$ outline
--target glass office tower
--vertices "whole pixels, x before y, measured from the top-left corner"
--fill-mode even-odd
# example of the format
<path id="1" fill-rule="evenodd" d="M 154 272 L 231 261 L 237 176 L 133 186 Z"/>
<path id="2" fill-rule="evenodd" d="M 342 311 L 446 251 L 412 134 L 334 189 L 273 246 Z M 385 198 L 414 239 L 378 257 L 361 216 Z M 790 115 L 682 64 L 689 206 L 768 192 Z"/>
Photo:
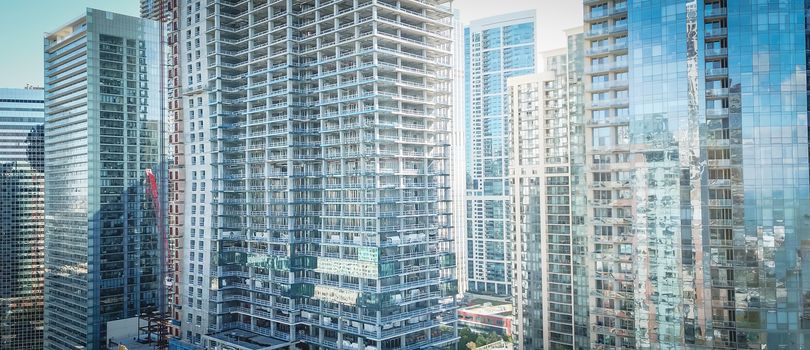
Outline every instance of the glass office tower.
<path id="1" fill-rule="evenodd" d="M 672 0 L 641 1 L 609 0 L 585 0 L 586 72 L 586 122 L 588 213 L 585 226 L 589 233 L 590 273 L 591 346 L 596 349 L 677 348 L 803 348 L 810 331 L 807 315 L 810 310 L 809 260 L 810 219 L 806 209 L 810 203 L 808 160 L 806 7 L 804 1 Z"/>
<path id="2" fill-rule="evenodd" d="M 404 0 L 222 1 L 179 1 L 180 81 L 182 85 L 185 138 L 186 197 L 183 277 L 181 281 L 181 341 L 173 344 L 179 348 L 220 347 L 342 349 L 423 349 L 455 342 L 456 285 L 450 210 L 449 169 L 452 13 L 447 0 Z"/>
<path id="3" fill-rule="evenodd" d="M 506 82 L 508 78 L 535 73 L 535 11 L 526 11 L 474 20 L 465 30 L 465 50 L 467 67 L 465 71 L 467 146 L 467 262 L 467 292 L 508 297 L 512 292 L 510 253 L 512 244 L 509 206 L 509 141 L 510 125 L 508 115 Z"/>
<path id="4" fill-rule="evenodd" d="M 29 350 L 42 349 L 44 270 L 44 205 L 43 126 L 44 119 L 43 94 L 41 89 L 4 89 L 0 90 L 0 204 L 0 273 L 0 349 L 7 350 L 17 349 Z"/>
<path id="5" fill-rule="evenodd" d="M 101 348 L 105 346 L 105 322 L 136 316 L 156 307 L 159 297 L 161 260 L 160 223 L 156 210 L 165 206 L 160 197 L 153 199 L 147 171 L 151 170 L 158 179 L 165 179 L 162 168 L 164 131 L 160 107 L 158 62 L 159 28 L 157 22 L 87 8 L 85 14 L 47 34 L 44 39 L 45 81 L 45 256 L 45 311 L 44 348 L 49 349 Z"/>

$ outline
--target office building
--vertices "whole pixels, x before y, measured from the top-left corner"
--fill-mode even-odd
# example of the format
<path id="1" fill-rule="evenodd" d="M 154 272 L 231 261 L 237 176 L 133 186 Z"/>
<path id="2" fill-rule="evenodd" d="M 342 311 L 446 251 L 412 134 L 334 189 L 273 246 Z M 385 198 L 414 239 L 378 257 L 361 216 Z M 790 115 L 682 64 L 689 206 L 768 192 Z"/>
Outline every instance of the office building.
<path id="1" fill-rule="evenodd" d="M 0 90 L 0 204 L 0 281 L 0 349 L 7 350 L 16 349 L 25 350 L 42 349 L 44 270 L 44 191 L 43 124 L 44 120 L 43 91 L 39 89 L 4 89 Z"/>
<path id="2" fill-rule="evenodd" d="M 593 349 L 688 348 L 736 349 L 741 348 L 801 348 L 807 346 L 808 268 L 806 239 L 810 238 L 810 217 L 801 209 L 810 206 L 807 121 L 807 39 L 805 2 L 759 2 L 715 0 L 696 1 L 676 0 L 660 1 L 586 0 L 584 6 L 586 53 L 586 147 L 588 215 L 584 224 L 590 238 L 590 342 Z"/>
<path id="3" fill-rule="evenodd" d="M 163 182 L 164 130 L 160 102 L 160 72 L 153 68 L 159 66 L 159 26 L 157 22 L 87 8 L 87 12 L 44 36 L 45 79 L 45 277 L 45 310 L 44 349 L 101 348 L 105 346 L 106 322 L 135 316 L 158 308 L 162 297 L 161 264 L 163 224 L 160 209 L 166 207 Z"/>
<path id="4" fill-rule="evenodd" d="M 568 47 L 542 53 L 546 67 L 543 73 L 512 78 L 508 82 L 510 116 L 512 136 L 510 174 L 513 188 L 511 193 L 514 228 L 514 307 L 515 323 L 514 341 L 517 349 L 587 349 L 589 345 L 587 337 L 588 319 L 585 237 L 581 225 L 585 209 L 584 196 L 578 183 L 582 182 L 582 168 L 584 153 L 582 62 L 583 56 L 583 37 L 581 27 L 566 31 Z"/>
<path id="5" fill-rule="evenodd" d="M 184 265 L 180 285 L 182 309 L 180 313 L 181 340 L 173 342 L 175 348 L 235 347 L 246 348 L 291 348 L 303 343 L 311 348 L 420 349 L 449 344 L 456 340 L 456 266 L 452 236 L 449 171 L 452 13 L 448 1 L 377 0 L 373 1 L 179 1 L 179 80 L 185 135 Z"/>
<path id="6" fill-rule="evenodd" d="M 507 78 L 535 73 L 535 11 L 526 11 L 486 18 L 472 22 L 465 30 L 465 91 L 467 120 L 466 124 L 467 194 L 467 262 L 466 290 L 471 293 L 505 297 L 512 294 L 511 267 L 511 229 L 509 205 L 511 199 L 509 191 L 509 125 L 506 84 Z"/>

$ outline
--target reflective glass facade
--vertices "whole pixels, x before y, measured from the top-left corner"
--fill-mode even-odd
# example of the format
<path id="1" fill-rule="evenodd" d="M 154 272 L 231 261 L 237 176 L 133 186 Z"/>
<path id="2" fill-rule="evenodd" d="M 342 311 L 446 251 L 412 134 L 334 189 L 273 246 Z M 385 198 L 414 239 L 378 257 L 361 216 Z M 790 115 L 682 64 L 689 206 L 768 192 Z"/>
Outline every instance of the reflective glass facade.
<path id="1" fill-rule="evenodd" d="M 158 24 L 152 21 L 89 9 L 86 14 L 45 36 L 45 185 L 46 189 L 45 226 L 45 328 L 44 345 L 45 349 L 98 348 L 105 344 L 106 322 L 136 316 L 156 306 L 161 282 L 159 278 L 161 244 L 156 209 L 165 205 L 153 199 L 146 173 L 149 169 L 160 179 L 166 179 L 161 169 L 164 138 L 160 107 L 158 60 Z"/>
<path id="2" fill-rule="evenodd" d="M 637 1 L 585 0 L 587 117 L 586 121 L 588 215 L 585 226 L 591 238 L 589 245 L 591 343 L 593 348 L 795 348 L 806 347 L 808 295 L 806 247 L 801 244 L 810 237 L 810 218 L 803 211 L 810 203 L 808 177 L 806 17 L 804 1 Z"/>
<path id="3" fill-rule="evenodd" d="M 472 22 L 465 30 L 465 52 L 468 68 L 465 72 L 467 119 L 466 128 L 467 164 L 467 291 L 474 293 L 507 296 L 512 293 L 510 256 L 511 252 L 509 198 L 509 141 L 510 125 L 507 106 L 508 101 L 506 85 L 507 78 L 535 73 L 535 12 L 528 11 L 486 18 Z"/>
<path id="4" fill-rule="evenodd" d="M 42 89 L 0 89 L 0 350 L 30 350 L 42 348 L 44 270 L 44 191 L 43 124 L 44 120 L 43 93 Z"/>

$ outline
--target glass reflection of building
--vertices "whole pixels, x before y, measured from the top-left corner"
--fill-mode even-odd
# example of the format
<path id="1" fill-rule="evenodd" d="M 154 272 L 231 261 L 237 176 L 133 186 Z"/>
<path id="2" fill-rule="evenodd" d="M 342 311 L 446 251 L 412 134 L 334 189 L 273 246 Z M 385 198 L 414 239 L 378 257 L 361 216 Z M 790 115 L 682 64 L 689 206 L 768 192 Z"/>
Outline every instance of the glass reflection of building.
<path id="1" fill-rule="evenodd" d="M 166 178 L 159 170 L 162 157 L 163 131 L 160 109 L 158 55 L 159 25 L 155 22 L 92 9 L 88 9 L 85 14 L 47 34 L 44 40 L 46 118 L 45 123 L 45 204 L 45 314 L 44 347 L 48 349 L 101 348 L 105 343 L 105 322 L 136 316 L 157 304 L 160 266 L 158 224 L 145 173 L 149 168 L 160 178 Z"/>
<path id="2" fill-rule="evenodd" d="M 16 349 L 25 350 L 42 349 L 44 269 L 44 196 L 43 151 L 43 91 L 39 89 L 4 89 L 0 90 L 0 204 L 0 281 L 0 349 Z"/>
<path id="3" fill-rule="evenodd" d="M 507 78 L 535 73 L 535 11 L 525 11 L 490 17 L 474 21 L 465 29 L 465 45 L 466 65 L 465 69 L 467 130 L 466 140 L 467 178 L 467 290 L 472 293 L 507 296 L 512 294 L 511 265 L 510 213 L 508 207 L 511 199 L 509 195 L 509 126 L 506 83 Z"/>
<path id="4" fill-rule="evenodd" d="M 805 209 L 810 203 L 808 148 L 805 5 L 803 1 L 667 0 L 644 1 L 584 0 L 586 52 L 586 155 L 588 210 L 585 226 L 590 236 L 590 344 L 593 349 L 672 348 L 802 348 L 809 333 L 810 279 L 807 258 L 810 218 Z"/>

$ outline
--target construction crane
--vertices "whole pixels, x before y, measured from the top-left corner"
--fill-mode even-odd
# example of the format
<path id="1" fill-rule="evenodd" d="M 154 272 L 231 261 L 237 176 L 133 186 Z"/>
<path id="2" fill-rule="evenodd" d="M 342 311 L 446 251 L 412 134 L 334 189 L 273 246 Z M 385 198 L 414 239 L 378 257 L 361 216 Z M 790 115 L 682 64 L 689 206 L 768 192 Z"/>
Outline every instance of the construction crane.
<path id="1" fill-rule="evenodd" d="M 173 313 L 176 301 L 176 274 L 180 268 L 176 264 L 178 257 L 173 249 L 179 249 L 179 243 L 176 239 L 177 231 L 167 231 L 167 227 L 173 220 L 170 203 L 164 203 L 164 199 L 169 201 L 169 193 L 161 193 L 170 189 L 166 185 L 166 178 L 160 179 L 171 172 L 171 164 L 176 164 L 163 158 L 157 170 L 145 169 L 146 180 L 148 184 L 148 191 L 152 201 L 160 241 L 159 252 L 160 265 L 158 279 L 163 285 L 158 287 L 158 302 L 155 309 L 141 314 L 140 318 L 146 320 L 146 325 L 139 332 L 143 334 L 148 334 L 146 339 L 152 339 L 152 335 L 157 335 L 155 349 L 168 350 L 169 337 L 178 334 L 175 327 L 179 327 L 179 323 L 175 323 Z M 178 0 L 140 0 L 150 7 L 144 16 L 160 22 L 159 55 L 161 62 L 159 71 L 161 84 L 159 89 L 161 130 L 166 127 L 165 121 L 167 108 L 171 109 L 167 102 L 172 103 L 173 99 L 177 99 L 176 92 L 177 86 L 168 87 L 173 76 L 168 69 L 176 68 L 170 59 L 165 56 L 167 52 L 172 53 L 170 46 L 177 47 L 176 33 L 177 27 L 173 25 L 177 20 Z M 160 148 L 165 151 L 164 142 L 173 142 L 163 136 L 160 141 Z"/>
<path id="2" fill-rule="evenodd" d="M 161 242 L 161 246 L 159 250 L 160 268 L 159 280 L 164 282 L 164 286 L 158 287 L 158 301 L 157 310 L 151 314 L 145 314 L 140 317 L 146 317 L 148 326 L 142 330 L 147 336 L 151 338 L 151 334 L 157 333 L 157 340 L 156 349 L 168 349 L 168 321 L 169 317 L 166 303 L 167 289 L 170 294 L 173 287 L 173 280 L 170 269 L 170 262 L 168 258 L 169 246 L 169 238 L 166 233 L 161 203 L 160 190 L 156 176 L 151 169 L 146 168 L 145 173 L 149 188 L 149 193 L 152 200 L 158 234 Z"/>

